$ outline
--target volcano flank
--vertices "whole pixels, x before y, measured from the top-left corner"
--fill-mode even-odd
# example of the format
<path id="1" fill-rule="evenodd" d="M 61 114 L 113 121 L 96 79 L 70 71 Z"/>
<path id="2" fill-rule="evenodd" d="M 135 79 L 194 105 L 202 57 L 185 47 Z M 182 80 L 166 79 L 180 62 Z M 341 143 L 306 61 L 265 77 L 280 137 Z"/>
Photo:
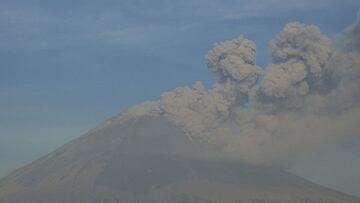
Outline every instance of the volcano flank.
<path id="1" fill-rule="evenodd" d="M 183 131 L 163 117 L 147 117 L 136 118 L 100 127 L 71 142 L 42 158 L 28 165 L 13 172 L 0 183 L 0 202 L 13 203 L 83 203 L 93 203 L 152 202 L 156 203 L 167 202 L 181 203 L 240 202 L 301 202 L 307 203 L 334 202 L 359 202 L 360 199 L 322 187 L 275 167 L 259 166 L 234 162 L 210 160 L 188 157 L 187 152 L 197 150 L 194 144 L 189 143 Z"/>

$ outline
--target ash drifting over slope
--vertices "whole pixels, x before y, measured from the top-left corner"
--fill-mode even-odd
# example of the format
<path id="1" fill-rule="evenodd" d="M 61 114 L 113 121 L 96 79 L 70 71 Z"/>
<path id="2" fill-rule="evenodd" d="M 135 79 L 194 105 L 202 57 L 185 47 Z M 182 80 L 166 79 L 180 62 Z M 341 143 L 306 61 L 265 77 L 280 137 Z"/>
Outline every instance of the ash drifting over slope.
<path id="1" fill-rule="evenodd" d="M 256 48 L 255 43 L 241 36 L 235 39 L 215 44 L 215 48 L 207 53 L 208 67 L 218 80 L 211 89 L 206 90 L 199 81 L 192 87 L 181 87 L 169 92 L 163 93 L 159 101 L 147 102 L 130 109 L 108 123 L 139 116 L 152 115 L 163 115 L 183 129 L 192 142 L 202 145 L 208 150 L 206 154 L 207 158 L 236 160 L 251 163 L 271 165 L 285 165 L 300 153 L 306 153 L 323 145 L 344 142 L 358 136 L 359 128 L 357 122 L 360 118 L 360 74 L 359 27 L 360 21 L 358 16 L 357 21 L 342 33 L 340 39 L 332 40 L 322 34 L 319 28 L 314 25 L 305 25 L 297 22 L 288 24 L 269 45 L 274 62 L 263 69 L 256 65 Z"/>

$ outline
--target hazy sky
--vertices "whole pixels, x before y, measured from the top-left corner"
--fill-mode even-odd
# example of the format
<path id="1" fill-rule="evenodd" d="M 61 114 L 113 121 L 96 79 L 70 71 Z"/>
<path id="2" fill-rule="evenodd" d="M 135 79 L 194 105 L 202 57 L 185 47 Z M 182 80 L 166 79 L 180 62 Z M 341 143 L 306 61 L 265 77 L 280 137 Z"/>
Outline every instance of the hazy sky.
<path id="1" fill-rule="evenodd" d="M 189 1 L 155 0 L 106 0 L 102 1 L 86 0 L 71 1 L 19 0 L 0 0 L 0 177 L 9 171 L 42 155 L 71 139 L 80 135 L 104 120 L 139 102 L 158 98 L 161 92 L 180 86 L 191 85 L 196 81 L 201 81 L 207 85 L 212 84 L 212 78 L 206 67 L 204 56 L 212 47 L 213 43 L 233 38 L 242 34 L 256 42 L 258 53 L 258 65 L 263 66 L 270 61 L 267 44 L 288 22 L 298 21 L 319 26 L 324 33 L 333 37 L 353 22 L 360 5 L 359 0 L 237 0 L 195 0 Z M 296 169 L 300 173 L 324 184 L 360 195 L 360 175 L 353 169 L 360 168 L 360 161 L 353 151 L 332 150 L 333 157 L 346 163 L 341 154 L 349 154 L 354 156 L 351 167 L 341 170 L 332 159 L 316 158 L 307 161 Z M 321 165 L 317 165 L 315 159 L 322 160 Z M 334 177 L 335 172 L 344 176 Z M 350 187 L 346 180 L 352 180 Z M 352 149 L 359 153 L 360 149 Z"/>

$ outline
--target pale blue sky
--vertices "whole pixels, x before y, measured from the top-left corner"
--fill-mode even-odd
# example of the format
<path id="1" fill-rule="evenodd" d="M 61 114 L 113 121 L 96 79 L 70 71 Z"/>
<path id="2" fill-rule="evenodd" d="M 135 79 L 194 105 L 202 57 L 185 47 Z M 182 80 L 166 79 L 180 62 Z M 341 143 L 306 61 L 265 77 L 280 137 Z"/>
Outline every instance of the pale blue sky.
<path id="1" fill-rule="evenodd" d="M 262 67 L 269 62 L 268 43 L 282 28 L 288 22 L 295 21 L 318 25 L 324 33 L 332 37 L 354 21 L 357 11 L 360 7 L 360 1 L 356 0 L 196 0 L 189 1 L 169 0 L 105 0 L 101 1 L 89 0 L 68 0 L 56 1 L 34 0 L 0 0 L 0 176 L 20 165 L 28 162 L 50 151 L 69 140 L 80 135 L 104 120 L 137 103 L 158 98 L 161 92 L 180 86 L 190 85 L 199 80 L 209 86 L 212 82 L 212 76 L 207 72 L 204 56 L 214 43 L 235 37 L 242 34 L 256 42 L 258 47 L 258 62 Z"/>

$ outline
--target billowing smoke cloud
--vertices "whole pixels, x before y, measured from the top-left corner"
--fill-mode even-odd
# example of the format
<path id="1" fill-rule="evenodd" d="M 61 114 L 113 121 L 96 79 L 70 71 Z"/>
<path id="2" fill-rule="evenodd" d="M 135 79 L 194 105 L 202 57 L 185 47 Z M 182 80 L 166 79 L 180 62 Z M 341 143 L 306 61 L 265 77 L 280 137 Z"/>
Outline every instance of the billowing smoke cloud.
<path id="1" fill-rule="evenodd" d="M 284 165 L 300 154 L 310 152 L 326 144 L 341 143 L 359 137 L 360 127 L 359 123 L 360 117 L 360 19 L 343 33 L 341 38 L 334 42 L 320 32 L 318 27 L 312 25 L 308 26 L 300 23 L 289 23 L 270 44 L 273 63 L 262 69 L 256 65 L 256 50 L 255 43 L 243 37 L 217 44 L 206 56 L 209 70 L 216 76 L 217 80 L 212 89 L 206 90 L 199 81 L 192 88 L 186 87 L 178 88 L 170 92 L 163 93 L 159 101 L 145 103 L 129 110 L 110 122 L 119 122 L 119 120 L 149 115 L 156 116 L 164 116 L 182 128 L 192 142 L 202 145 L 206 150 L 205 157 L 219 159 L 228 159 L 259 164 Z"/>
<path id="2" fill-rule="evenodd" d="M 219 79 L 219 83 L 223 83 L 228 81 L 232 82 L 237 86 L 236 90 L 243 93 L 247 93 L 255 84 L 262 73 L 262 69 L 256 65 L 256 47 L 255 43 L 241 36 L 239 38 L 217 44 L 214 49 L 209 52 L 206 58 L 208 59 L 208 66 L 209 70 L 215 74 Z"/>
<path id="3" fill-rule="evenodd" d="M 298 23 L 292 23 L 287 25 L 277 38 L 271 44 L 272 57 L 275 63 L 268 66 L 264 79 L 261 85 L 261 90 L 264 95 L 269 97 L 284 98 L 296 96 L 302 96 L 306 95 L 320 83 L 322 79 L 325 66 L 331 55 L 332 51 L 330 40 L 325 36 L 321 34 L 320 30 L 315 26 L 308 26 Z"/>

